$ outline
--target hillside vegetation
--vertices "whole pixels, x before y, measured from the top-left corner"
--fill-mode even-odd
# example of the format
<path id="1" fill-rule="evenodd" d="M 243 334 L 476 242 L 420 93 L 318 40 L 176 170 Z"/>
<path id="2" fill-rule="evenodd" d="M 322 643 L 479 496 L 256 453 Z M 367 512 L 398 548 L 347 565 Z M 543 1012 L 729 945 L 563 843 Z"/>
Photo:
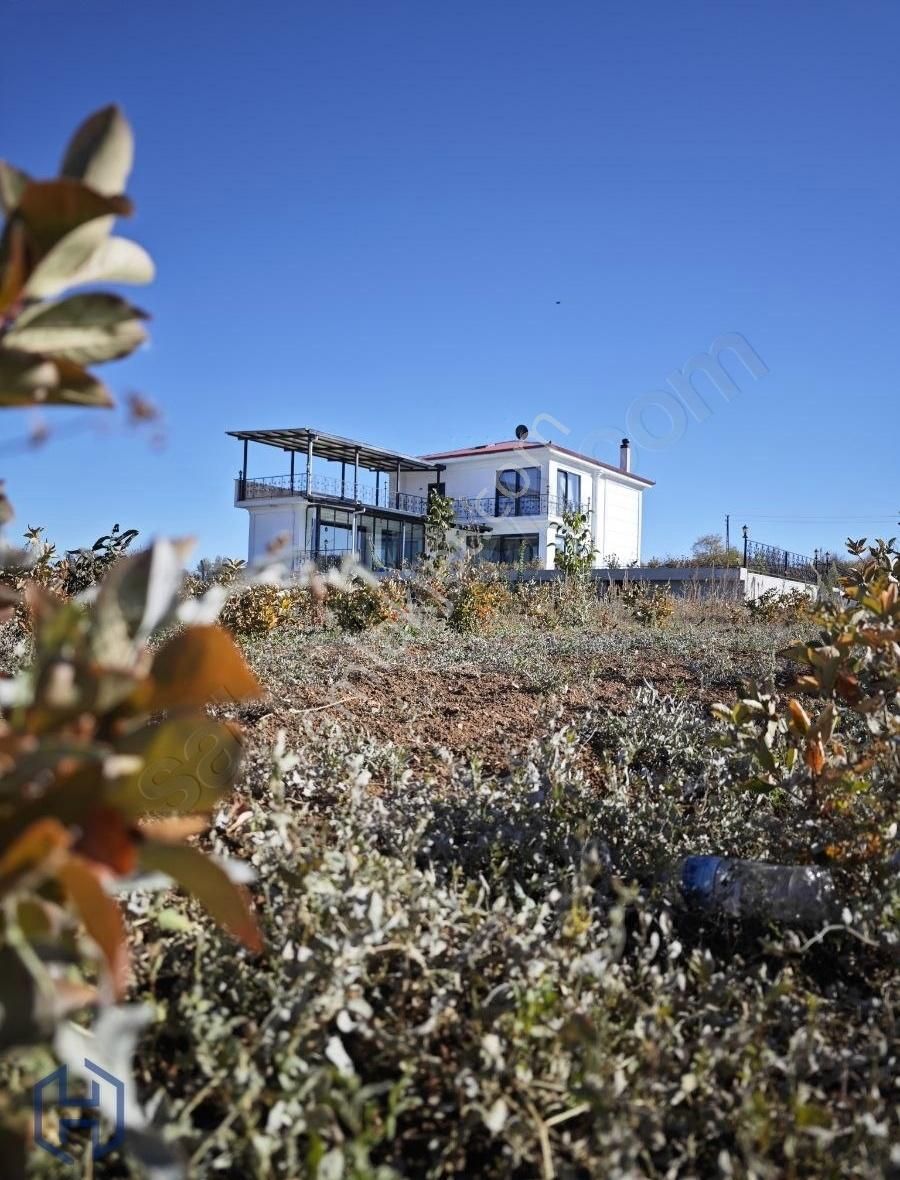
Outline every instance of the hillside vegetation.
<path id="1" fill-rule="evenodd" d="M 457 570 L 378 588 L 365 583 L 249 588 L 231 599 L 225 611 L 266 694 L 253 705 L 218 707 L 219 720 L 243 724 L 245 756 L 236 791 L 216 813 L 204 842 L 210 852 L 248 862 L 258 875 L 252 893 L 265 951 L 239 951 L 193 905 L 170 894 L 134 894 L 126 904 L 135 969 L 132 997 L 151 1001 L 158 1018 L 142 1039 L 135 1067 L 147 1102 L 164 1101 L 166 1131 L 188 1153 L 191 1175 L 284 1177 L 878 1176 L 890 1170 L 896 1071 L 897 820 L 896 557 L 885 548 L 872 557 L 859 598 L 812 613 L 800 602 L 751 610 L 737 603 L 668 599 L 648 613 L 639 593 L 606 599 L 578 580 L 511 590 L 490 573 Z M 832 868 L 845 912 L 832 930 L 792 930 L 707 918 L 684 907 L 676 867 L 685 854 L 711 853 Z"/>

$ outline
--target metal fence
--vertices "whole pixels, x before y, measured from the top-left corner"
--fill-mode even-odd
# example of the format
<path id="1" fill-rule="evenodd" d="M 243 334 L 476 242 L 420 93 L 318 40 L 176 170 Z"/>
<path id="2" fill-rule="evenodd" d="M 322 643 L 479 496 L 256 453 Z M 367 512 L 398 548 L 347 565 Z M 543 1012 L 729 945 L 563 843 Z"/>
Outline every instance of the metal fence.
<path id="1" fill-rule="evenodd" d="M 782 548 L 755 541 L 745 536 L 744 541 L 744 565 L 748 570 L 810 583 L 816 583 L 830 561 L 829 555 L 811 557 Z"/>

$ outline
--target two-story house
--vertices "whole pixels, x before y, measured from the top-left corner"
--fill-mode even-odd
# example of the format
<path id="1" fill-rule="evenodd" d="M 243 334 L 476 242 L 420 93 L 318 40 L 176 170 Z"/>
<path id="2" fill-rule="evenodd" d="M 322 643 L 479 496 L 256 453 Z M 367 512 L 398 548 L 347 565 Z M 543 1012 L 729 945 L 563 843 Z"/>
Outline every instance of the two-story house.
<path id="1" fill-rule="evenodd" d="M 623 439 L 617 467 L 550 441 L 531 440 L 522 426 L 513 440 L 413 457 L 307 427 L 228 432 L 243 443 L 243 463 L 235 485 L 235 504 L 249 512 L 249 560 L 258 560 L 278 542 L 287 548 L 297 566 L 310 559 L 324 565 L 352 554 L 372 569 L 393 569 L 414 564 L 424 551 L 424 524 L 430 492 L 437 491 L 452 500 L 455 519 L 482 560 L 511 564 L 523 561 L 549 570 L 554 567 L 557 529 L 567 508 L 587 513 L 597 565 L 626 565 L 640 560 L 643 491 L 654 482 L 631 471 L 631 447 Z M 288 473 L 250 475 L 250 445 L 276 449 L 289 457 Z"/>

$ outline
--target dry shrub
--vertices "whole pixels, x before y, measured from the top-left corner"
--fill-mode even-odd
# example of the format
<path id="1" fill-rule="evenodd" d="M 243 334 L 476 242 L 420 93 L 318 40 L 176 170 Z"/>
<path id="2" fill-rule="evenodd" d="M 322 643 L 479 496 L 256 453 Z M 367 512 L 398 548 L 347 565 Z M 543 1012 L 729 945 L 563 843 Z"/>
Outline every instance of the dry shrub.
<path id="1" fill-rule="evenodd" d="M 624 584 L 619 592 L 620 601 L 624 602 L 633 618 L 640 623 L 652 625 L 660 625 L 666 623 L 672 616 L 674 609 L 674 602 L 672 594 L 667 587 L 635 582 Z"/>
<path id="2" fill-rule="evenodd" d="M 329 587 L 327 606 L 339 629 L 351 633 L 360 633 L 396 617 L 397 613 L 392 606 L 391 599 L 383 590 L 381 586 L 358 578 L 346 588 Z"/>
<path id="3" fill-rule="evenodd" d="M 451 596 L 452 606 L 448 621 L 451 628 L 463 634 L 474 634 L 486 632 L 495 624 L 501 614 L 510 612 L 514 597 L 505 581 L 473 578 L 462 581 Z"/>
<path id="4" fill-rule="evenodd" d="M 265 584 L 250 585 L 227 600 L 220 616 L 220 622 L 237 636 L 250 636 L 266 634 L 290 619 L 293 605 L 292 592 L 284 587 Z"/>
<path id="5" fill-rule="evenodd" d="M 767 591 L 758 598 L 746 602 L 746 608 L 754 617 L 766 622 L 778 622 L 793 623 L 813 620 L 816 615 L 816 602 L 805 591 L 795 589 L 783 594 L 774 589 Z"/>

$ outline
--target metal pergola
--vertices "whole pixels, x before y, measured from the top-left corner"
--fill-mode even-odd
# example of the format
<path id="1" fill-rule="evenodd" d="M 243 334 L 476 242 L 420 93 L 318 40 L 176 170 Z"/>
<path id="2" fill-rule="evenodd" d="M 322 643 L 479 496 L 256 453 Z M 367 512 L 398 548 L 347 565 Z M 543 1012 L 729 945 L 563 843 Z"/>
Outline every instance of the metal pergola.
<path id="1" fill-rule="evenodd" d="M 354 489 L 358 486 L 360 468 L 376 472 L 395 473 L 399 482 L 401 472 L 418 471 L 442 471 L 445 465 L 426 461 L 356 440 L 346 438 L 308 427 L 299 427 L 226 432 L 243 443 L 243 459 L 240 477 L 242 494 L 246 487 L 248 467 L 248 446 L 251 441 L 290 453 L 290 476 L 292 486 L 295 473 L 295 455 L 299 452 L 306 455 L 307 486 L 311 486 L 314 456 L 318 456 L 327 461 L 339 462 L 343 467 L 352 466 Z"/>

